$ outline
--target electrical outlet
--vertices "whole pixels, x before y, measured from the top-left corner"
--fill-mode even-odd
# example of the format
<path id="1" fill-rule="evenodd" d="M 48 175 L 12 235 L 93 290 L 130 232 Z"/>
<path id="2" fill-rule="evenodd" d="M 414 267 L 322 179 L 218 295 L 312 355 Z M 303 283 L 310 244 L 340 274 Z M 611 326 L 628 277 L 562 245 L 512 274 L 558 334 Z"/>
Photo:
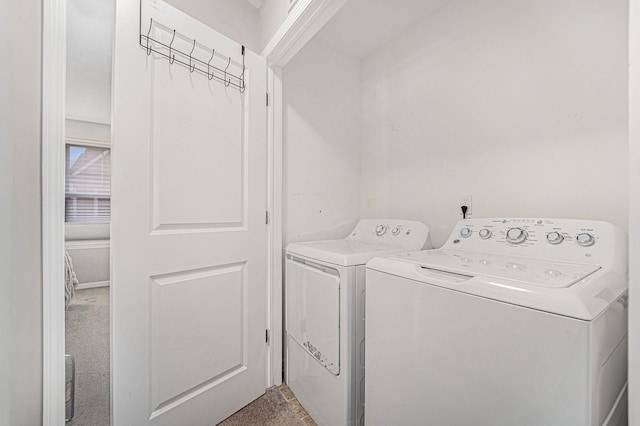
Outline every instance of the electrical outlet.
<path id="1" fill-rule="evenodd" d="M 466 216 L 467 218 L 471 216 L 472 212 L 472 195 L 470 194 L 463 194 L 460 196 L 460 200 L 459 207 L 467 205 L 467 211 Z M 462 216 L 462 212 L 460 209 L 460 216 Z"/>

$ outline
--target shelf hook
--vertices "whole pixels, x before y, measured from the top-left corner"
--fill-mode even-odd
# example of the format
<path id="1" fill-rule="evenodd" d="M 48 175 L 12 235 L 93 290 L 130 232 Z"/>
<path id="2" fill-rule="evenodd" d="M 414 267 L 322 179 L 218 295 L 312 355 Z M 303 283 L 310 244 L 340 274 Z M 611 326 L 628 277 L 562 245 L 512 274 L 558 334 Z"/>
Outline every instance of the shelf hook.
<path id="1" fill-rule="evenodd" d="M 169 63 L 172 64 L 174 63 L 175 59 L 175 55 L 172 54 L 172 45 L 175 38 L 175 34 L 176 32 L 174 28 L 173 32 L 173 36 L 169 46 Z"/>
<path id="2" fill-rule="evenodd" d="M 192 74 L 195 69 L 195 65 L 192 65 L 192 55 L 196 45 L 196 41 L 194 38 L 192 49 L 189 55 L 189 61 L 190 71 Z"/>
<path id="3" fill-rule="evenodd" d="M 213 60 L 215 52 L 215 49 L 212 49 L 212 54 L 210 59 L 207 64 L 207 75 L 209 80 L 212 80 L 214 77 L 214 72 L 209 73 L 210 69 L 210 62 Z"/>
<path id="4" fill-rule="evenodd" d="M 229 56 L 228 60 L 228 64 L 224 71 L 224 81 L 225 87 L 228 87 L 230 85 L 231 81 L 230 79 L 227 79 L 227 69 L 229 68 L 231 59 Z"/>
<path id="5" fill-rule="evenodd" d="M 147 45 L 146 47 L 146 51 L 148 56 L 151 54 L 152 50 L 149 44 L 150 34 L 152 28 L 153 20 L 151 17 L 150 22 L 150 23 L 148 31 L 146 38 Z"/>

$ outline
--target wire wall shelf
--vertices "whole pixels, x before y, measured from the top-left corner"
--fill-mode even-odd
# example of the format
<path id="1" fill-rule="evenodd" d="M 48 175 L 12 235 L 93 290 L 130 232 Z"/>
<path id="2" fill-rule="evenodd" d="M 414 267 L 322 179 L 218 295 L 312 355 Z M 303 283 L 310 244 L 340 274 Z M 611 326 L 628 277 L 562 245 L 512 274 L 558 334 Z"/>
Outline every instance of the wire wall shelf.
<path id="1" fill-rule="evenodd" d="M 211 51 L 211 56 L 207 61 L 196 58 L 193 54 L 195 50 L 197 42 L 193 39 L 192 50 L 188 53 L 173 47 L 173 43 L 176 36 L 176 30 L 172 29 L 172 38 L 169 44 L 164 43 L 150 36 L 153 24 L 153 20 L 151 17 L 148 30 L 146 34 L 143 33 L 141 28 L 140 41 L 140 46 L 146 50 L 147 55 L 154 53 L 169 60 L 169 64 L 178 63 L 188 68 L 191 73 L 196 72 L 206 75 L 209 80 L 217 79 L 223 83 L 227 87 L 231 86 L 237 89 L 243 94 L 245 90 L 245 47 L 241 45 L 242 67 L 242 73 L 238 76 L 228 71 L 231 64 L 231 57 L 226 58 L 227 65 L 224 69 L 212 64 L 214 56 L 219 58 L 214 49 L 204 48 Z"/>

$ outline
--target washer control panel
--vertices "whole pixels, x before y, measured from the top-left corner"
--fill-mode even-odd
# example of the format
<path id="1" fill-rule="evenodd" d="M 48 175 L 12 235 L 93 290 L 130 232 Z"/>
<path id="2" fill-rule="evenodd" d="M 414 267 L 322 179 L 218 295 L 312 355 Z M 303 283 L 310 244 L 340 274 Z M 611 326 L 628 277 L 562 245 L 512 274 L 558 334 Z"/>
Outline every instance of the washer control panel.
<path id="1" fill-rule="evenodd" d="M 600 221 L 569 219 L 507 218 L 475 219 L 461 220 L 455 227 L 443 248 L 448 249 L 478 251 L 501 254 L 541 257 L 547 257 L 559 260 L 591 262 L 599 258 L 609 258 L 613 252 L 619 252 L 626 241 L 626 234 L 619 228 L 609 223 Z"/>
<path id="2" fill-rule="evenodd" d="M 379 244 L 411 248 L 418 246 L 417 249 L 426 248 L 431 248 L 429 229 L 422 223 L 417 221 L 393 219 L 364 219 L 359 221 L 355 228 L 347 238 L 359 242 L 371 244 Z"/>

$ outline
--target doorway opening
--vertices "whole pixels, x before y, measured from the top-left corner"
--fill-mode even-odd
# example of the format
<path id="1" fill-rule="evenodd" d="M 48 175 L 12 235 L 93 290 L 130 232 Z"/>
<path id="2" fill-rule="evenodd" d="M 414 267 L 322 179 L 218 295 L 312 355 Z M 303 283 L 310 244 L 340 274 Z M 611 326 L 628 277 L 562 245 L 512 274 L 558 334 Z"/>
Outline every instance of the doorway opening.
<path id="1" fill-rule="evenodd" d="M 67 0 L 66 27 L 67 40 L 66 59 L 65 147 L 64 214 L 65 259 L 65 421 L 72 426 L 85 425 L 110 424 L 110 230 L 111 204 L 111 112 L 112 50 L 114 35 L 114 0 Z"/>

